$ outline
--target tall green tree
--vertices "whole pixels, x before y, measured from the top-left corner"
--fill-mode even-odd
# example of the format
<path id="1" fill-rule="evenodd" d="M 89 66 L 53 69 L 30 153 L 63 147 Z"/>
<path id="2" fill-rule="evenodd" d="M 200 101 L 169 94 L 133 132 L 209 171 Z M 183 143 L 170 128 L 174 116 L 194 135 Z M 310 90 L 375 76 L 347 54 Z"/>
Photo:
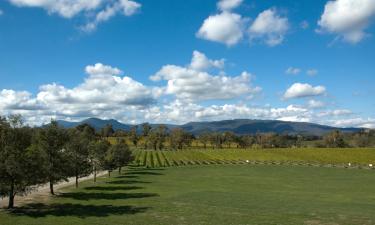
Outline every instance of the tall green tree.
<path id="1" fill-rule="evenodd" d="M 324 136 L 324 142 L 326 147 L 332 148 L 347 147 L 347 143 L 345 142 L 343 133 L 341 131 L 337 130 L 336 130 L 329 133 Z"/>
<path id="2" fill-rule="evenodd" d="M 67 157 L 65 150 L 65 146 L 68 140 L 68 136 L 66 130 L 58 126 L 57 122 L 52 120 L 50 124 L 42 128 L 38 131 L 36 136 L 33 141 L 33 146 L 40 149 L 45 155 L 45 159 L 46 159 L 43 163 L 44 168 L 42 169 L 45 171 L 47 180 L 50 185 L 50 193 L 54 196 L 54 184 L 55 184 L 63 180 L 67 180 L 69 174 L 67 170 L 68 166 Z"/>
<path id="3" fill-rule="evenodd" d="M 222 148 L 222 146 L 224 142 L 224 138 L 223 134 L 215 132 L 210 134 L 210 143 L 213 149 L 214 148 L 220 148 L 218 149 Z"/>
<path id="4" fill-rule="evenodd" d="M 103 128 L 102 128 L 100 133 L 102 137 L 109 137 L 113 136 L 115 132 L 112 125 L 110 124 L 105 125 Z"/>
<path id="5" fill-rule="evenodd" d="M 148 140 L 149 142 L 148 138 L 148 137 L 150 133 L 152 128 L 149 123 L 143 123 L 142 126 L 142 135 L 144 142 L 144 149 L 147 149 L 148 147 L 148 143 L 149 145 Z"/>
<path id="6" fill-rule="evenodd" d="M 232 143 L 234 143 L 236 139 L 236 135 L 233 132 L 227 131 L 223 133 L 223 143 L 225 143 L 226 144 L 228 148 L 230 148 Z"/>
<path id="7" fill-rule="evenodd" d="M 90 126 L 86 125 L 87 126 L 74 128 L 69 131 L 69 141 L 66 147 L 66 151 L 68 156 L 69 164 L 70 174 L 75 177 L 76 188 L 78 185 L 79 178 L 89 175 L 92 170 L 89 154 L 89 146 L 90 142 L 94 140 L 95 137 Z"/>
<path id="8" fill-rule="evenodd" d="M 251 147 L 252 147 L 253 144 L 255 144 L 255 138 L 253 136 L 249 135 L 243 135 L 245 136 L 240 136 L 236 139 L 237 141 L 238 146 L 245 149 Z"/>
<path id="9" fill-rule="evenodd" d="M 180 150 L 184 148 L 185 147 L 190 147 L 193 139 L 193 136 L 189 133 L 180 128 L 175 128 L 170 132 L 169 139 L 170 144 L 173 149 L 177 149 Z"/>
<path id="10" fill-rule="evenodd" d="M 121 140 L 118 140 L 116 144 L 111 146 L 108 152 L 106 157 L 107 163 L 107 165 L 109 165 L 113 168 L 111 169 L 118 168 L 119 172 L 120 175 L 121 173 L 122 167 L 126 166 L 127 165 L 134 160 L 134 156 L 133 156 L 131 151 L 128 146 L 124 140 L 120 139 Z"/>
<path id="11" fill-rule="evenodd" d="M 94 182 L 96 182 L 97 175 L 97 171 L 100 169 L 104 169 L 106 165 L 105 158 L 108 151 L 110 147 L 110 143 L 106 140 L 95 140 L 90 142 L 89 147 L 89 155 L 90 161 L 92 165 L 92 169 L 94 176 Z"/>
<path id="12" fill-rule="evenodd" d="M 130 140 L 137 149 L 138 143 L 138 142 L 140 138 L 137 132 L 137 128 L 138 128 L 137 126 L 133 126 L 130 130 L 129 134 L 129 138 Z"/>
<path id="13" fill-rule="evenodd" d="M 198 141 L 202 144 L 203 144 L 204 149 L 208 148 L 207 147 L 207 145 L 210 141 L 211 136 L 210 133 L 206 132 L 201 134 L 198 136 Z"/>
<path id="14" fill-rule="evenodd" d="M 22 195 L 30 191 L 31 186 L 41 183 L 44 181 L 41 164 L 44 159 L 43 156 L 38 149 L 30 148 L 33 132 L 31 128 L 23 126 L 22 118 L 19 116 L 10 116 L 8 120 L 0 119 L 0 194 L 4 197 L 8 197 L 9 199 L 8 208 L 14 208 L 14 199 L 16 195 Z"/>

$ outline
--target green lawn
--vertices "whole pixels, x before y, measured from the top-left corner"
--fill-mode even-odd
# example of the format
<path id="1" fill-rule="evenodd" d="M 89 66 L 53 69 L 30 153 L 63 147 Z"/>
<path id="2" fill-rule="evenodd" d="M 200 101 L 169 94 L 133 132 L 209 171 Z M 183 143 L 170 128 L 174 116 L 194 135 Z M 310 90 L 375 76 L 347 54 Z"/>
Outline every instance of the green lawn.
<path id="1" fill-rule="evenodd" d="M 43 203 L 26 206 L 13 212 L 0 211 L 0 224 L 4 225 L 85 224 L 98 224 L 102 225 L 119 224 L 236 224 L 283 224 L 287 225 L 300 224 L 375 224 L 375 170 L 294 166 L 248 165 L 211 165 L 205 166 L 175 167 L 154 169 L 130 168 L 125 174 L 111 178 L 102 177 L 96 185 L 89 181 L 82 183 L 79 189 L 69 188 L 64 190 L 65 194 L 55 197 L 48 203 Z"/>

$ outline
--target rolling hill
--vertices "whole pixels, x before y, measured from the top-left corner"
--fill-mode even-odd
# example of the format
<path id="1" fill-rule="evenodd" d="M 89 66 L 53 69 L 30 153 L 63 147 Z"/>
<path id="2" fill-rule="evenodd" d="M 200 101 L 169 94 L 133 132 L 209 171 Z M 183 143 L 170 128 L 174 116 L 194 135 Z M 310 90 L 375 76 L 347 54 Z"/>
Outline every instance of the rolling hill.
<path id="1" fill-rule="evenodd" d="M 333 130 L 340 130 L 344 132 L 355 132 L 360 130 L 360 128 L 339 128 L 311 123 L 297 122 L 292 122 L 273 120 L 262 120 L 240 119 L 233 120 L 229 120 L 205 122 L 192 122 L 182 125 L 165 124 L 169 130 L 178 127 L 183 129 L 196 135 L 206 132 L 220 132 L 231 131 L 238 135 L 262 133 L 267 133 L 272 132 L 280 134 L 293 134 L 312 135 L 321 136 Z M 91 118 L 78 122 L 70 122 L 61 120 L 57 121 L 60 125 L 66 128 L 71 128 L 85 123 L 90 125 L 97 130 L 99 130 L 107 124 L 111 124 L 114 130 L 119 130 L 119 129 L 128 131 L 133 125 L 121 123 L 116 120 L 104 120 L 96 118 Z M 152 128 L 157 126 L 160 124 L 151 124 Z M 138 131 L 141 132 L 141 126 L 139 126 Z"/>

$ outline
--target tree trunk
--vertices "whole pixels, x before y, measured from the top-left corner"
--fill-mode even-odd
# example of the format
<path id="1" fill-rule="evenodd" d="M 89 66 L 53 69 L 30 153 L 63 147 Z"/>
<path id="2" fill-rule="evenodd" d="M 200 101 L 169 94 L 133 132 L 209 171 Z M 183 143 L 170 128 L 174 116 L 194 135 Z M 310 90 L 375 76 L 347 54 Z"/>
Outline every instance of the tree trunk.
<path id="1" fill-rule="evenodd" d="M 10 209 L 14 208 L 14 196 L 15 198 L 14 189 L 14 183 L 12 180 L 11 187 L 9 193 L 9 200 L 8 209 Z"/>
<path id="2" fill-rule="evenodd" d="M 79 180 L 78 175 L 76 175 L 75 180 L 75 187 L 78 188 L 78 178 Z"/>
<path id="3" fill-rule="evenodd" d="M 111 177 L 111 171 L 108 171 L 108 177 Z"/>
<path id="4" fill-rule="evenodd" d="M 95 166 L 94 171 L 94 182 L 98 181 L 97 180 L 97 171 Z"/>
<path id="5" fill-rule="evenodd" d="M 50 181 L 50 191 L 51 195 L 55 195 L 54 190 L 53 182 L 51 178 Z"/>
<path id="6" fill-rule="evenodd" d="M 119 170 L 119 174 L 121 174 L 121 171 L 122 167 L 120 165 Z"/>

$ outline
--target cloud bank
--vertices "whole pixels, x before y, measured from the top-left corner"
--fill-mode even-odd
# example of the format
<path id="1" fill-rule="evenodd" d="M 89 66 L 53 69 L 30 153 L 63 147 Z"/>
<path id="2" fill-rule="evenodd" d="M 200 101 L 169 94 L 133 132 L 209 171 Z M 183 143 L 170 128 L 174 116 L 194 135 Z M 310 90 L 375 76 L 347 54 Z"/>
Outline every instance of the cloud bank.
<path id="1" fill-rule="evenodd" d="M 141 9 L 141 4 L 137 2 L 130 0 L 62 0 L 7 0 L 12 4 L 18 7 L 28 7 L 41 8 L 45 10 L 50 14 L 56 14 L 64 18 L 70 19 L 76 17 L 80 15 L 85 17 L 89 22 L 81 26 L 81 30 L 87 32 L 91 32 L 95 30 L 99 24 L 108 20 L 116 15 L 121 13 L 126 16 L 131 16 L 137 13 Z"/>
<path id="2" fill-rule="evenodd" d="M 27 91 L 4 89 L 0 91 L 0 115 L 19 114 L 24 115 L 30 125 L 38 125 L 49 122 L 51 118 L 72 121 L 76 121 L 91 117 L 97 117 L 105 119 L 115 119 L 127 123 L 151 122 L 156 123 L 173 123 L 180 124 L 192 121 L 203 121 L 244 118 L 251 119 L 269 119 L 304 122 L 313 122 L 344 127 L 355 126 L 375 128 L 375 120 L 371 118 L 363 118 L 347 109 L 331 108 L 322 101 L 314 98 L 318 97 L 322 98 L 327 93 L 325 86 L 314 86 L 304 83 L 296 83 L 290 86 L 285 92 L 283 98 L 287 100 L 300 99 L 306 104 L 288 104 L 283 107 L 273 107 L 269 105 L 256 105 L 251 99 L 262 91 L 262 88 L 253 84 L 253 75 L 245 71 L 238 75 L 228 75 L 224 72 L 226 59 L 210 59 L 202 52 L 194 51 L 190 63 L 184 66 L 176 65 L 166 65 L 149 78 L 154 82 L 151 86 L 140 83 L 116 67 L 99 63 L 89 65 L 84 68 L 86 75 L 80 84 L 72 88 L 68 88 L 61 84 L 54 83 L 41 85 L 35 95 Z M 226 100 L 223 105 L 220 100 Z"/>

